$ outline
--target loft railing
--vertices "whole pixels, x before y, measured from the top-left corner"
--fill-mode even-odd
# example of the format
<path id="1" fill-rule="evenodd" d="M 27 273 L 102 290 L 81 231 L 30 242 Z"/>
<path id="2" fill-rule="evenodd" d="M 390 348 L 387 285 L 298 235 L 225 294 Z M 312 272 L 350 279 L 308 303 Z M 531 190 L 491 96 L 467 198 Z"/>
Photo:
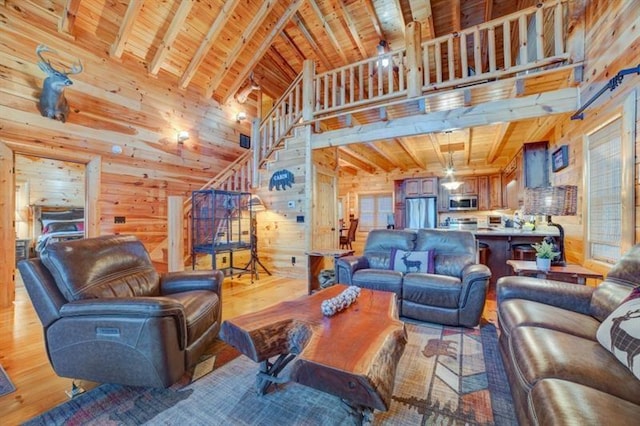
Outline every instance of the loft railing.
<path id="1" fill-rule="evenodd" d="M 259 141 L 254 148 L 254 166 L 257 170 L 298 126 L 317 122 L 328 118 L 379 107 L 423 96 L 433 91 L 488 82 L 509 76 L 529 74 L 571 59 L 567 43 L 568 11 L 567 0 L 557 0 L 540 4 L 459 32 L 420 43 L 421 36 L 419 23 L 412 23 L 407 26 L 407 48 L 393 51 L 316 75 L 312 65 L 309 72 L 300 74 L 258 126 L 254 125 L 253 138 Z"/>

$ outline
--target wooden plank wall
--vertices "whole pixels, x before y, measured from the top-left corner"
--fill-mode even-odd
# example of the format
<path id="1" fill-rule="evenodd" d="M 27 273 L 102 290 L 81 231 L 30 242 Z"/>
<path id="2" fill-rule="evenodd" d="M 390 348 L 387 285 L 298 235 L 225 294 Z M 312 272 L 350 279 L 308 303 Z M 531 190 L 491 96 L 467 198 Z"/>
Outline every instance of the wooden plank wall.
<path id="1" fill-rule="evenodd" d="M 586 65 L 584 72 L 584 81 L 581 85 L 581 99 L 584 104 L 597 92 L 620 70 L 633 67 L 640 63 L 640 16 L 636 2 L 613 2 L 601 0 L 587 2 L 586 13 L 585 47 Z M 638 112 L 640 108 L 640 97 L 637 92 L 640 85 L 640 78 L 636 75 L 625 76 L 622 84 L 612 92 L 608 91 L 586 110 L 584 120 L 571 121 L 568 117 L 557 126 L 550 142 L 550 152 L 565 144 L 569 145 L 569 167 L 552 174 L 552 184 L 556 185 L 571 184 L 579 186 L 578 216 L 570 217 L 554 217 L 554 221 L 563 225 L 566 235 L 567 259 L 572 262 L 583 263 L 584 247 L 584 227 L 582 210 L 585 206 L 583 186 L 584 135 L 590 131 L 600 122 L 621 108 L 625 99 L 634 92 L 636 97 L 636 110 L 634 119 L 636 131 L 635 151 L 640 153 L 640 140 L 638 136 Z M 640 174 L 640 161 L 636 153 L 635 164 L 635 243 L 640 242 L 640 217 L 639 213 L 640 201 L 640 186 L 637 178 Z M 609 269 L 602 265 L 592 264 L 587 266 L 605 273 Z"/>
<path id="2" fill-rule="evenodd" d="M 240 133 L 251 134 L 249 119 L 237 124 L 235 117 L 241 107 L 250 117 L 255 116 L 255 103 L 223 105 L 203 97 L 199 89 L 179 89 L 176 79 L 161 71 L 155 78 L 149 75 L 144 64 L 125 53 L 120 60 L 115 60 L 108 55 L 109 46 L 88 36 L 83 46 L 74 45 L 72 39 L 57 32 L 57 20 L 47 16 L 31 15 L 28 10 L 0 7 L 0 62 L 2 66 L 0 93 L 0 141 L 15 153 L 88 164 L 100 173 L 92 182 L 99 182 L 100 189 L 86 188 L 97 201 L 99 234 L 132 233 L 141 238 L 150 252 L 166 239 L 167 197 L 171 195 L 189 196 L 191 191 L 199 188 L 244 152 L 238 143 Z M 66 89 L 66 97 L 72 110 L 66 123 L 42 117 L 37 108 L 38 95 L 45 75 L 38 67 L 35 49 L 41 42 L 58 51 L 57 58 L 68 65 L 78 58 L 82 63 L 85 71 L 72 77 L 74 84 Z M 191 138 L 182 145 L 177 144 L 178 130 L 188 130 Z M 0 289 L 11 279 L 7 268 L 0 276 Z M 126 224 L 114 224 L 114 216 L 125 216 Z M 12 237 L 1 250 L 14 250 Z M 13 211 L 2 209 L 0 216 L 13 215 Z M 117 154 L 113 147 L 118 147 L 123 151 Z"/>

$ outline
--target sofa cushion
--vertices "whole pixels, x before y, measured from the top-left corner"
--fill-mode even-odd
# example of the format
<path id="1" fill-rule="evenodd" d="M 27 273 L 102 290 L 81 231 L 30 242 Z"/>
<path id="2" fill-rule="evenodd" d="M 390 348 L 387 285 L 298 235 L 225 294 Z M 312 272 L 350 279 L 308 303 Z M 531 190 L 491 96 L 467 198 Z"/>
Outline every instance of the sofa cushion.
<path id="1" fill-rule="evenodd" d="M 414 250 L 415 245 L 416 233 L 411 231 L 403 230 L 388 230 L 380 229 L 369 233 L 365 244 L 364 255 L 367 259 L 369 263 L 369 267 L 373 269 L 389 269 L 391 252 L 392 248 L 410 251 Z"/>
<path id="2" fill-rule="evenodd" d="M 640 416 L 640 406 L 625 400 L 592 388 L 568 381 L 555 379 L 543 379 L 534 386 L 529 397 L 529 405 L 530 417 L 535 420 L 538 425 L 566 425 L 570 424 L 583 425 L 589 424 L 598 425 L 636 425 Z"/>
<path id="3" fill-rule="evenodd" d="M 604 348 L 608 350 L 640 380 L 640 298 L 630 298 L 613 311 L 602 323 L 597 331 L 597 339 Z"/>
<path id="4" fill-rule="evenodd" d="M 439 275 L 446 275 L 461 278 L 463 269 L 468 265 L 476 263 L 476 243 L 475 236 L 470 231 L 428 229 L 418 229 L 415 245 L 415 250 L 434 250 L 435 273 Z"/>
<path id="5" fill-rule="evenodd" d="M 459 308 L 461 286 L 461 281 L 454 277 L 429 274 L 419 273 L 410 273 L 405 275 L 402 288 L 402 298 L 422 305 L 451 308 Z"/>
<path id="6" fill-rule="evenodd" d="M 403 274 L 397 271 L 377 269 L 362 269 L 354 272 L 352 279 L 352 284 L 359 287 L 377 290 L 393 292 L 397 295 L 399 300 L 402 296 L 401 290 L 403 279 Z"/>
<path id="7" fill-rule="evenodd" d="M 53 243 L 47 246 L 47 250 L 43 251 L 41 255 L 42 262 L 51 273 L 60 291 L 68 301 L 95 298 L 152 296 L 159 296 L 159 277 L 143 244 L 135 236 L 119 235 L 109 235 L 95 238 L 67 241 L 63 244 Z"/>
<path id="8" fill-rule="evenodd" d="M 577 383 L 602 391 L 640 405 L 640 382 L 632 374 L 595 340 L 586 339 L 559 331 L 539 327 L 519 326 L 512 331 L 509 343 L 509 353 L 518 381 L 528 391 L 540 381 L 546 378 L 555 378 Z"/>
<path id="9" fill-rule="evenodd" d="M 516 326 L 533 326 L 546 328 L 564 332 L 592 340 L 596 340 L 596 333 L 601 323 L 594 318 L 587 315 L 538 302 L 520 299 L 511 299 L 502 302 L 498 313 L 501 331 L 509 335 Z"/>
<path id="10" fill-rule="evenodd" d="M 407 251 L 394 248 L 391 250 L 390 261 L 390 269 L 406 273 L 412 272 L 433 273 L 435 269 L 434 266 L 433 250 L 421 251 Z"/>

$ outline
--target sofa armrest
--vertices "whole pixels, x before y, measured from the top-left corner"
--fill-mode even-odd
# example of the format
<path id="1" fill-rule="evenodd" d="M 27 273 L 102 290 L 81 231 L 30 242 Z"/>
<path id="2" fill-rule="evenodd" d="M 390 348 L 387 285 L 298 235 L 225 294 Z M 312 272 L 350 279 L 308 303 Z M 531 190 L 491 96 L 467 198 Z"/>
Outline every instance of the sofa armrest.
<path id="1" fill-rule="evenodd" d="M 201 271 L 183 271 L 166 273 L 161 276 L 160 281 L 161 293 L 164 295 L 200 290 L 206 290 L 214 292 L 221 298 L 221 286 L 225 275 L 219 270 L 203 270 Z"/>
<path id="2" fill-rule="evenodd" d="M 346 256 L 336 259 L 336 276 L 337 282 L 349 285 L 352 285 L 352 276 L 356 271 L 361 269 L 365 269 L 369 267 L 369 263 L 367 258 L 363 256 Z"/>
<path id="3" fill-rule="evenodd" d="M 171 317 L 175 320 L 180 348 L 182 351 L 186 346 L 187 341 L 186 322 L 184 311 L 181 304 L 173 300 L 162 297 L 137 297 L 133 298 L 120 298 L 86 299 L 70 302 L 62 306 L 60 310 L 61 318 L 88 317 L 93 317 L 97 319 L 108 317 L 117 318 L 152 318 Z"/>
<path id="4" fill-rule="evenodd" d="M 461 277 L 462 287 L 460 298 L 461 306 L 465 306 L 470 292 L 472 288 L 477 285 L 484 285 L 484 292 L 486 297 L 486 289 L 488 289 L 488 284 L 491 277 L 491 271 L 485 264 L 469 264 L 463 269 Z"/>
<path id="5" fill-rule="evenodd" d="M 538 302 L 572 311 L 578 312 L 583 314 L 590 315 L 590 309 L 591 297 L 595 288 L 569 283 L 523 276 L 508 276 L 500 278 L 497 282 L 497 298 L 499 306 L 504 300 L 513 299 L 524 299 Z"/>

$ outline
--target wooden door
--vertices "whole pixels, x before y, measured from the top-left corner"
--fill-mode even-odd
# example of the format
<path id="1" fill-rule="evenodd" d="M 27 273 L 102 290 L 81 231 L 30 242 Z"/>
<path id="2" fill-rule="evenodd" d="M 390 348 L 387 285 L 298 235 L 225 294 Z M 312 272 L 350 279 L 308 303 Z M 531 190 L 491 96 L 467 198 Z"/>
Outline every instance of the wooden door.
<path id="1" fill-rule="evenodd" d="M 14 224 L 15 199 L 14 178 L 13 151 L 8 147 L 4 143 L 0 142 L 0 211 L 10 213 L 0 214 L 0 249 L 3 254 L 3 258 L 0 264 L 0 308 L 10 307 L 13 302 L 15 294 L 15 254 L 16 244 Z"/>
<path id="2" fill-rule="evenodd" d="M 337 200 L 336 179 L 335 173 L 327 169 L 315 168 L 315 172 L 313 198 L 313 211 L 312 249 L 329 249 L 338 247 L 339 238 L 337 223 L 337 213 L 336 204 Z"/>

